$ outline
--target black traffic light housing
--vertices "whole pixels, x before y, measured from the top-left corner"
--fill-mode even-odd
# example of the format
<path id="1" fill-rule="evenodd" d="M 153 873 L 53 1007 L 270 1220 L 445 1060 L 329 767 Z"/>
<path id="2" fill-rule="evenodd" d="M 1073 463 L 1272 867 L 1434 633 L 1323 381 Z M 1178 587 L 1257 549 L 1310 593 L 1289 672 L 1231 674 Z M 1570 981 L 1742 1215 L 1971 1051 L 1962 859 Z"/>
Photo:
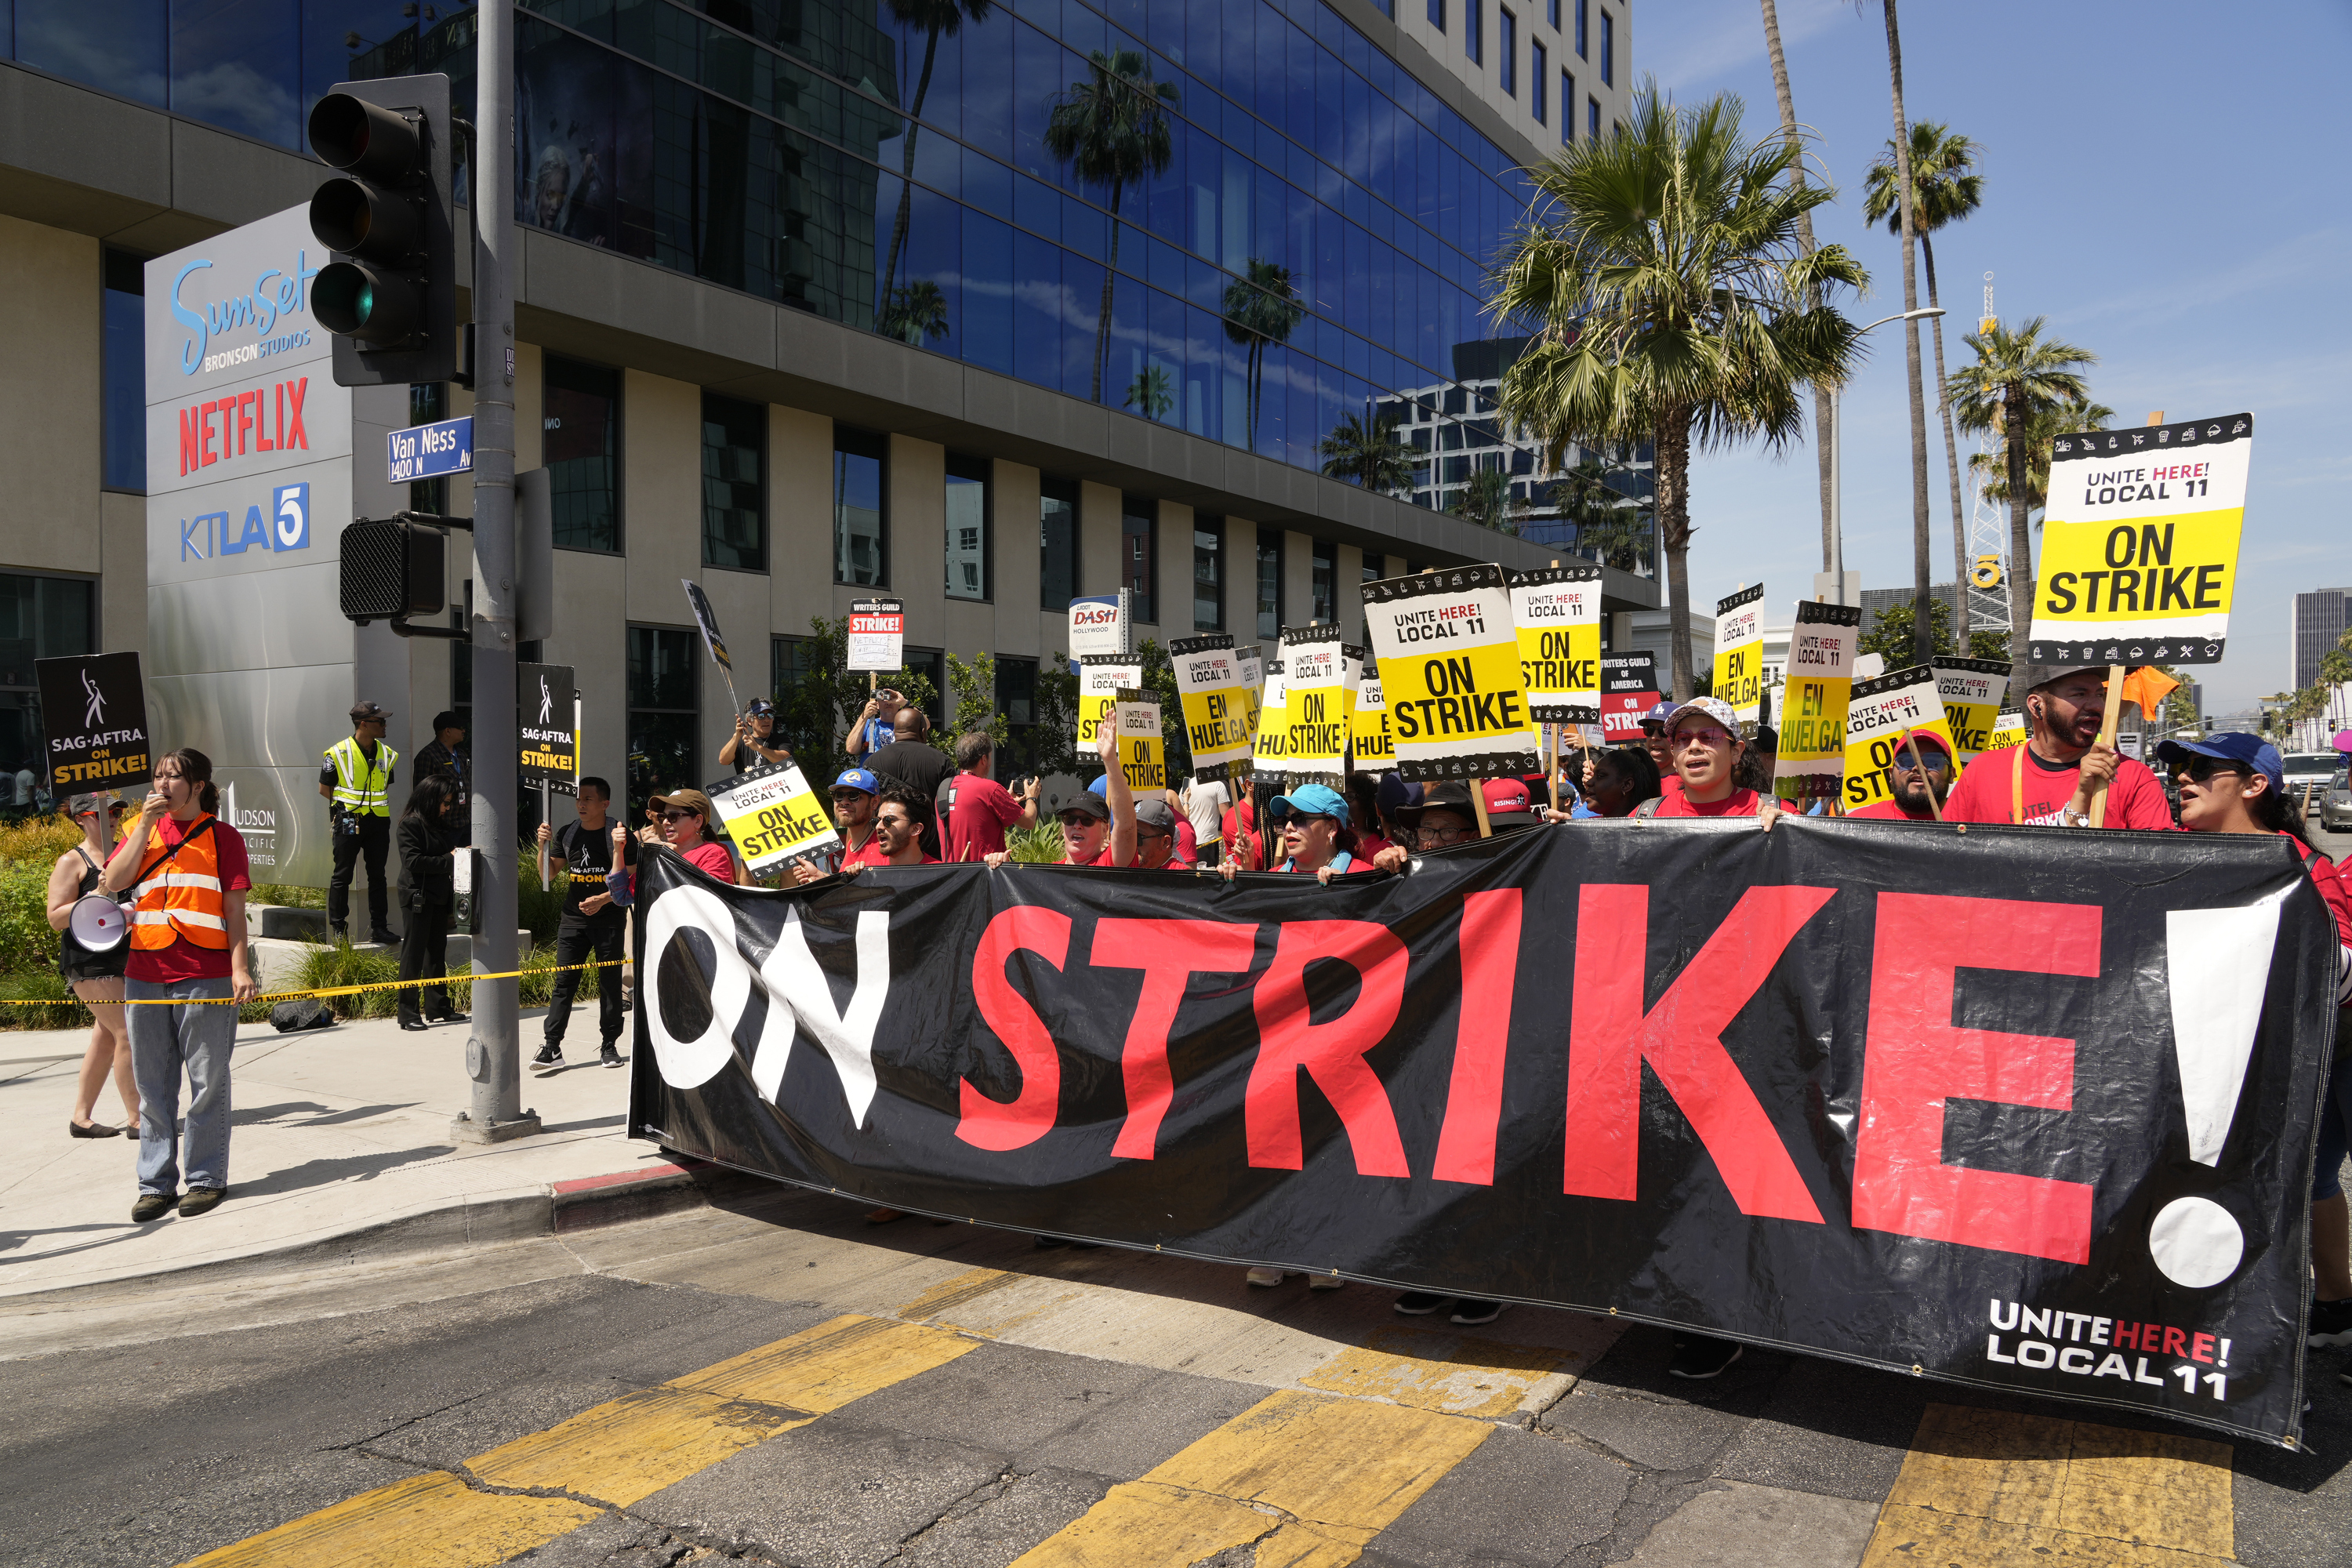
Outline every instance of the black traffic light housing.
<path id="1" fill-rule="evenodd" d="M 360 520 L 346 527 L 340 537 L 339 605 L 345 617 L 361 626 L 383 619 L 398 634 L 470 637 L 470 631 L 406 625 L 409 616 L 438 616 L 446 606 L 447 527 L 470 528 L 470 521 L 405 512 L 390 521 Z"/>
<path id="2" fill-rule="evenodd" d="M 341 172 L 320 185 L 310 202 L 312 232 L 334 255 L 311 283 L 312 313 L 333 336 L 333 380 L 342 387 L 451 381 L 458 371 L 451 99 L 448 77 L 436 74 L 338 84 L 319 100 L 309 117 L 310 143 L 321 161 Z"/>

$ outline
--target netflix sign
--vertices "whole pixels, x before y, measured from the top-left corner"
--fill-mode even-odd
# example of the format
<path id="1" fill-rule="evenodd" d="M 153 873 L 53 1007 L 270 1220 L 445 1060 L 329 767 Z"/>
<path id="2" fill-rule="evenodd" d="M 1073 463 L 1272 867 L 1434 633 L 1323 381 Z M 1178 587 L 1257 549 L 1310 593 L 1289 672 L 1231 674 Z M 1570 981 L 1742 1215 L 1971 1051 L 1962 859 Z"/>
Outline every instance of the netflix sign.
<path id="1" fill-rule="evenodd" d="M 2116 835 L 1786 817 L 1769 834 L 1746 822 L 1562 824 L 1423 857 L 1405 876 L 1239 878 L 1038 867 L 881 868 L 782 892 L 718 885 L 662 849 L 641 864 L 632 1132 L 690 1154 L 894 1207 L 1204 1258 L 1622 1316 L 1957 1381 L 2156 1414 L 2291 1446 L 2299 1429 L 2309 1163 L 2334 1026 L 2335 926 L 2283 838 Z"/>

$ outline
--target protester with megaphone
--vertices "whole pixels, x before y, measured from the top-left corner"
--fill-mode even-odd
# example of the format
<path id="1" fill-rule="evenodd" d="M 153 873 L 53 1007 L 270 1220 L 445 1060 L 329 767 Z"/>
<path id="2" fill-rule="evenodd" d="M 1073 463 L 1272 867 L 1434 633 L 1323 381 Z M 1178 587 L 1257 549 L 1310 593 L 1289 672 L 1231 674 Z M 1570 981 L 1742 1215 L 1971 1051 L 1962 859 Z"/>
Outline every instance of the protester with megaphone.
<path id="1" fill-rule="evenodd" d="M 95 1021 L 79 1072 L 69 1134 L 81 1139 L 112 1138 L 126 1131 L 91 1121 L 102 1084 L 110 1074 L 126 1110 L 128 1129 L 138 1127 L 139 1105 L 123 1006 L 124 972 L 129 951 L 127 918 L 119 902 L 97 890 L 114 843 L 113 818 L 130 808 L 110 792 L 75 795 L 68 802 L 67 815 L 83 833 L 82 842 L 59 857 L 51 872 L 47 899 L 48 921 L 60 934 L 60 973 L 73 993 L 89 1007 Z"/>

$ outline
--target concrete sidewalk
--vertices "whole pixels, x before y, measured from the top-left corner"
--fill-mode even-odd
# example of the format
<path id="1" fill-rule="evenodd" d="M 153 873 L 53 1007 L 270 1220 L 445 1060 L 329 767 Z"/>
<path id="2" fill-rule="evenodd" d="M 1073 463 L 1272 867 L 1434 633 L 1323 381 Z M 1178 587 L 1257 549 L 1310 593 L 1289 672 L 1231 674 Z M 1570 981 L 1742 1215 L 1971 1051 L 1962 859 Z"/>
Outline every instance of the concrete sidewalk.
<path id="1" fill-rule="evenodd" d="M 447 1025 L 404 1034 L 392 1018 L 344 1022 L 328 1029 L 280 1036 L 266 1023 L 240 1025 L 233 1064 L 233 1123 L 228 1199 L 207 1215 L 131 1225 L 136 1137 L 76 1141 L 67 1131 L 86 1030 L 0 1032 L 0 1147 L 15 1151 L 0 1175 L 0 1298 L 302 1250 L 331 1249 L 337 1237 L 411 1226 L 423 1245 L 545 1232 L 558 1184 L 623 1173 L 659 1173 L 665 1163 L 656 1145 L 625 1140 L 629 1072 L 597 1066 L 594 1018 L 573 1013 L 565 1071 L 541 1079 L 524 1074 L 522 1102 L 542 1117 L 542 1134 L 498 1145 L 457 1144 L 449 1126 L 470 1096 L 463 1061 L 468 1026 Z M 119 1123 L 123 1110 L 110 1083 L 93 1113 L 99 1123 Z M 539 1047 L 541 1009 L 526 1010 L 520 1033 L 526 1058 Z"/>

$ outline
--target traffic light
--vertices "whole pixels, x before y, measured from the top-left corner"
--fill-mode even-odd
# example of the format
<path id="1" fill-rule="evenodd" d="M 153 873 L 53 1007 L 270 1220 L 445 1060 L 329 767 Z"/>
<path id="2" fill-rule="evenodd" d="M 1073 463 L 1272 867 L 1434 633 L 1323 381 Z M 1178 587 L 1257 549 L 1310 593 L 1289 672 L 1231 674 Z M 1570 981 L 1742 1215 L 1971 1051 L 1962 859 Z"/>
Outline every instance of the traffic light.
<path id="1" fill-rule="evenodd" d="M 445 607 L 446 535 L 441 527 L 402 520 L 362 521 L 346 527 L 340 540 L 340 607 L 345 617 L 362 626 L 377 619 L 393 622 L 396 630 L 407 630 L 401 624 L 408 616 L 437 616 Z"/>
<path id="2" fill-rule="evenodd" d="M 311 284 L 313 314 L 333 336 L 334 381 L 344 387 L 453 380 L 458 368 L 449 79 L 437 74 L 338 84 L 319 100 L 309 119 L 310 143 L 321 161 L 341 172 L 318 187 L 310 205 L 312 233 L 334 254 Z"/>

